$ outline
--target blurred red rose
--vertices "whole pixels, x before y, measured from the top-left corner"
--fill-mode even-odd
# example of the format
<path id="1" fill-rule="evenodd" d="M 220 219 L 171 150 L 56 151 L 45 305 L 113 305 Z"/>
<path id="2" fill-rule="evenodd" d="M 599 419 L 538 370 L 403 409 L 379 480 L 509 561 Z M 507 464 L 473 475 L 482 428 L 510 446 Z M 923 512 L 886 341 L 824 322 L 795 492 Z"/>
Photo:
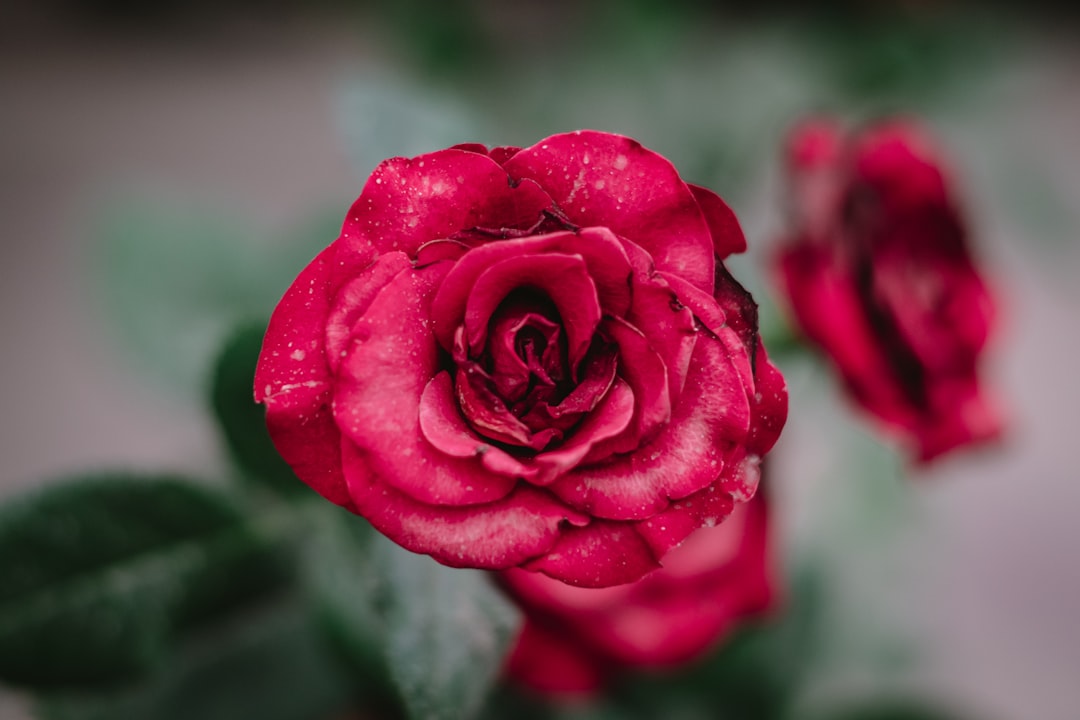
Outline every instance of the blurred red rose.
<path id="1" fill-rule="evenodd" d="M 912 447 L 922 463 L 959 446 L 995 438 L 1001 431 L 1001 419 L 978 385 L 977 366 L 994 318 L 991 298 L 970 254 L 967 229 L 937 151 L 920 128 L 909 121 L 893 120 L 872 126 L 849 138 L 830 121 L 810 121 L 796 128 L 789 138 L 786 163 L 795 225 L 777 261 L 779 282 L 799 330 L 829 356 L 854 399 Z"/>
<path id="2" fill-rule="evenodd" d="M 391 158 L 376 168 L 345 220 L 341 235 L 302 272 L 273 312 L 256 373 L 256 399 L 266 405 L 268 426 L 277 448 L 302 480 L 331 500 L 359 514 L 398 544 L 451 566 L 502 569 L 519 566 L 580 585 L 606 586 L 635 580 L 658 566 L 661 556 L 700 526 L 718 523 L 756 490 L 760 457 L 773 445 L 787 414 L 784 381 L 766 358 L 757 333 L 755 304 L 723 266 L 721 259 L 746 247 L 735 216 L 715 193 L 684 183 L 671 163 L 626 137 L 596 132 L 556 135 L 524 150 L 465 145 L 409 159 Z"/>
<path id="3" fill-rule="evenodd" d="M 506 664 L 509 677 L 539 692 L 566 694 L 589 692 L 601 686 L 610 674 L 624 668 L 656 669 L 685 663 L 712 649 L 739 620 L 767 609 L 772 600 L 771 571 L 767 549 L 766 503 L 760 494 L 749 502 L 739 506 L 721 526 L 698 530 L 664 559 L 664 567 L 631 584 L 599 589 L 572 587 L 543 576 L 514 569 L 500 574 L 500 583 L 524 611 L 527 619 Z"/>

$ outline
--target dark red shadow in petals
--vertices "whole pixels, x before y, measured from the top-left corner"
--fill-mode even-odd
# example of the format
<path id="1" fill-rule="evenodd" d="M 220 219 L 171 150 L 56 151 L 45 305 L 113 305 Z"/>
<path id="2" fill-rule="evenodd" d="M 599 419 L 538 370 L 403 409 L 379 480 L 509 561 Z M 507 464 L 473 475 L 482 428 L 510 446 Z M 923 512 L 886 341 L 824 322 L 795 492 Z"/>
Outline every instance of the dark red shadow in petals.
<path id="1" fill-rule="evenodd" d="M 489 321 L 496 308 L 514 289 L 525 288 L 537 290 L 552 301 L 557 309 L 567 337 L 567 350 L 571 371 L 575 371 L 591 344 L 593 335 L 600 321 L 601 311 L 595 286 L 581 257 L 554 253 L 527 255 L 504 259 L 490 266 L 478 276 L 466 303 L 464 324 L 471 357 L 480 357 L 487 342 Z"/>
<path id="2" fill-rule="evenodd" d="M 628 426 L 634 413 L 635 399 L 630 387 L 624 382 L 616 378 L 611 388 L 604 396 L 597 408 L 585 417 L 582 423 L 564 444 L 554 450 L 540 453 L 532 462 L 540 473 L 530 481 L 536 484 L 548 484 L 574 467 L 589 453 L 593 446 L 619 434 Z"/>
<path id="3" fill-rule="evenodd" d="M 342 457 L 350 492 L 358 512 L 370 521 L 373 526 L 393 541 L 413 552 L 430 555 L 440 563 L 454 567 L 498 569 L 520 565 L 533 557 L 544 554 L 558 542 L 564 525 L 584 525 L 589 519 L 560 504 L 547 493 L 522 485 L 505 497 L 492 503 L 460 507 L 426 504 L 398 491 L 384 482 L 384 478 L 367 470 L 373 465 L 371 456 L 345 439 L 342 446 Z"/>
<path id="4" fill-rule="evenodd" d="M 447 262 L 420 271 L 404 270 L 382 289 L 370 305 L 368 313 L 354 323 L 351 348 L 342 363 L 336 385 L 333 409 L 335 419 L 343 435 L 363 453 L 370 470 L 386 484 L 422 503 L 461 505 L 489 502 L 507 495 L 514 487 L 513 479 L 492 473 L 474 462 L 447 457 L 432 447 L 421 435 L 418 408 L 428 381 L 439 372 L 437 345 L 425 322 L 435 290 L 447 271 Z"/>
<path id="5" fill-rule="evenodd" d="M 647 545 L 632 525 L 593 519 L 588 525 L 564 528 L 557 542 L 546 554 L 520 566 L 527 570 L 539 572 L 574 586 L 597 588 L 619 585 L 635 581 L 661 566 Z"/>
<path id="6" fill-rule="evenodd" d="M 513 478 L 533 476 L 537 472 L 500 449 L 492 446 L 469 428 L 459 414 L 452 381 L 448 372 L 442 371 L 428 383 L 420 400 L 419 415 L 419 424 L 425 438 L 440 451 L 452 457 L 478 459 L 490 471 Z"/>
<path id="7" fill-rule="evenodd" d="M 534 311 L 535 304 L 526 297 L 520 297 L 518 302 L 504 301 L 494 314 L 491 323 L 491 338 L 488 344 L 487 354 L 490 365 L 493 385 L 499 396 L 511 404 L 520 400 L 528 393 L 530 383 L 534 378 L 534 372 L 545 384 L 554 384 L 553 376 L 559 376 L 565 369 L 559 367 L 562 363 L 562 331 L 558 324 L 544 315 Z"/>
<path id="8" fill-rule="evenodd" d="M 678 274 L 704 290 L 712 291 L 714 253 L 712 237 L 695 197 L 668 160 L 624 136 L 592 131 L 581 131 L 554 136 L 521 151 L 505 162 L 505 168 L 514 178 L 530 178 L 539 183 L 569 220 L 580 227 L 601 226 L 640 245 L 655 259 L 658 269 Z"/>
<path id="9" fill-rule="evenodd" d="M 703 337 L 696 345 L 685 392 L 696 401 L 680 403 L 674 410 L 670 422 L 651 443 L 630 454 L 617 457 L 607 464 L 577 468 L 551 485 L 550 489 L 566 503 L 598 517 L 622 520 L 645 520 L 668 506 L 668 499 L 684 498 L 710 485 L 720 477 L 725 465 L 725 453 L 745 440 L 750 428 L 750 412 L 745 389 L 720 343 Z"/>
<path id="10" fill-rule="evenodd" d="M 506 171 L 490 158 L 472 151 L 449 149 L 412 158 L 392 158 L 379 165 L 369 178 L 360 196 L 349 211 L 343 226 L 338 259 L 342 264 L 339 272 L 347 276 L 368 265 L 381 252 L 401 251 L 414 258 L 419 247 L 429 241 L 449 237 L 462 230 L 475 227 L 508 228 L 529 228 L 536 224 L 551 205 L 551 199 L 534 183 L 510 183 Z"/>
<path id="11" fill-rule="evenodd" d="M 698 203 L 710 230 L 716 255 L 722 260 L 733 254 L 739 254 L 745 252 L 747 248 L 746 238 L 734 212 L 717 194 L 707 188 L 687 183 Z"/>
<path id="12" fill-rule="evenodd" d="M 543 402 L 537 403 L 521 420 L 531 427 L 557 427 L 564 431 L 578 422 L 584 414 L 592 411 L 607 393 L 615 380 L 617 364 L 617 354 L 614 346 L 603 344 L 599 350 L 590 351 L 584 362 L 585 376 L 562 401 L 554 405 Z"/>
<path id="13" fill-rule="evenodd" d="M 534 434 L 531 429 L 517 418 L 491 388 L 491 380 L 476 363 L 468 362 L 458 366 L 455 381 L 456 395 L 460 410 L 471 425 L 483 436 L 491 440 L 538 450 L 546 446 L 555 438 L 561 438 L 561 432 L 553 428 L 546 428 Z"/>

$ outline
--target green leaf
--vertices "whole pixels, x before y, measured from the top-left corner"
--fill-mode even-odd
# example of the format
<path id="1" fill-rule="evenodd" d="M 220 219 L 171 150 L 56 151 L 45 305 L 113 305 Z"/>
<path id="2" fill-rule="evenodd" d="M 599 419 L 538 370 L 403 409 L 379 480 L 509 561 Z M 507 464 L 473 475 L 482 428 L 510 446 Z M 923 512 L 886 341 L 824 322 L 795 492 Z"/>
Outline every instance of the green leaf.
<path id="1" fill-rule="evenodd" d="M 233 615 L 224 621 L 196 632 L 184 640 L 173 662 L 141 684 L 108 691 L 54 693 L 41 697 L 37 710 L 43 720 L 248 720 L 309 720 L 326 716 L 347 706 L 354 688 L 323 644 L 307 610 L 296 598 L 284 598 Z"/>
<path id="2" fill-rule="evenodd" d="M 56 485 L 0 507 L 0 647 L 0 678 L 17 684 L 50 686 L 120 681 L 151 669 L 163 660 L 176 627 L 200 622 L 241 599 L 281 581 L 285 570 L 277 546 L 222 497 L 208 489 L 170 477 L 140 478 L 120 475 L 100 477 Z"/>
<path id="3" fill-rule="evenodd" d="M 215 363 L 211 380 L 210 399 L 213 413 L 232 457 L 245 476 L 282 494 L 306 495 L 311 493 L 276 451 L 266 427 L 264 409 L 253 400 L 253 389 L 255 370 L 266 326 L 265 322 L 244 324 L 235 331 L 223 347 Z"/>
<path id="4" fill-rule="evenodd" d="M 256 220 L 210 206 L 136 195 L 110 208 L 99 223 L 99 288 L 118 337 L 144 366 L 181 393 L 181 398 L 197 397 L 213 356 L 232 328 L 246 318 L 267 317 L 291 281 L 319 250 L 337 238 L 343 209 L 351 199 L 345 196 L 329 221 L 321 214 L 283 234 L 261 226 Z"/>
<path id="5" fill-rule="evenodd" d="M 315 524 L 319 539 L 313 543 L 313 558 L 306 565 L 313 570 L 309 577 L 329 630 L 358 673 L 376 685 L 384 675 L 396 690 L 410 718 L 427 720 L 475 718 L 493 688 L 519 618 L 511 604 L 494 588 L 485 572 L 447 568 L 426 557 L 408 552 L 373 531 L 364 521 L 334 507 L 321 511 L 322 519 Z"/>
<path id="6" fill-rule="evenodd" d="M 385 628 L 383 619 L 386 603 L 386 585 L 372 559 L 372 548 L 375 532 L 367 522 L 336 506 L 322 502 L 309 508 L 312 531 L 303 568 L 304 576 L 314 600 L 316 612 L 326 639 L 349 670 L 359 689 L 377 705 L 385 709 L 384 716 L 401 715 L 400 700 L 388 670 L 383 650 Z"/>
<path id="7" fill-rule="evenodd" d="M 471 718 L 476 715 L 494 685 L 519 618 L 514 608 L 492 585 L 487 574 L 479 571 L 447 568 L 426 556 L 416 555 L 403 550 L 381 536 L 374 539 L 375 556 L 387 584 L 386 605 L 386 653 L 391 676 L 398 687 L 412 718 L 428 720 Z"/>

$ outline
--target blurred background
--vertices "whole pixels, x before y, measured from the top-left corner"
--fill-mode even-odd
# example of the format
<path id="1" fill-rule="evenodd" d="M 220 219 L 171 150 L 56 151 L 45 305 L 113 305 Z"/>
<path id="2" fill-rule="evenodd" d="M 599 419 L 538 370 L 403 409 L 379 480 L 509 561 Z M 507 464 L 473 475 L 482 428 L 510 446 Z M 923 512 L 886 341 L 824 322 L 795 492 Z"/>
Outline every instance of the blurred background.
<path id="1" fill-rule="evenodd" d="M 386 156 L 417 154 L 465 141 L 525 145 L 558 131 L 589 127 L 628 134 L 673 160 L 685 179 L 714 188 L 734 206 L 752 247 L 733 270 L 754 289 L 767 324 L 779 322 L 762 278 L 764 257 L 785 227 L 777 148 L 787 126 L 806 113 L 831 112 L 853 122 L 896 112 L 923 117 L 945 147 L 970 218 L 977 253 L 1001 298 L 1002 320 L 987 361 L 985 382 L 1005 405 L 1010 428 L 1002 447 L 955 454 L 916 475 L 866 428 L 820 363 L 781 357 L 792 392 L 790 421 L 772 462 L 785 567 L 814 566 L 824 582 L 822 652 L 811 694 L 855 694 L 916 688 L 971 710 L 972 718 L 1074 720 L 1080 712 L 1080 531 L 1080 479 L 1073 463 L 1080 387 L 1076 379 L 1080 203 L 1080 47 L 1075 16 L 1050 4 L 892 2 L 760 3 L 743 6 L 688 0 L 472 1 L 167 2 L 7 0 L 0 9 L 0 393 L 0 499 L 88 468 L 174 470 L 211 478 L 224 475 L 225 461 L 205 405 L 207 367 L 237 322 L 263 319 L 303 264 L 329 242 L 368 173 Z M 0 690 L 0 719 L 30 717 L 22 697 Z"/>

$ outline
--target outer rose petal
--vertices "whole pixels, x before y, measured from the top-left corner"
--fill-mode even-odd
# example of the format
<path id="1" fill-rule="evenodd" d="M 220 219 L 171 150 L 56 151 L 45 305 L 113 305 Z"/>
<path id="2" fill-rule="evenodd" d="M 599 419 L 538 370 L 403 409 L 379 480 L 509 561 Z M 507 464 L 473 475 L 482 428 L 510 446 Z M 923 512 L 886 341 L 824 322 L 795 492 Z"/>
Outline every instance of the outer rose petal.
<path id="1" fill-rule="evenodd" d="M 421 245 L 429 241 L 449 237 L 460 231 L 477 227 L 492 228 L 530 228 L 551 205 L 550 199 L 536 184 L 529 182 L 510 184 L 506 171 L 490 158 L 474 152 L 448 149 L 410 159 L 393 157 L 379 165 L 368 180 L 360 196 L 350 210 L 343 226 L 339 259 L 349 270 L 367 266 L 379 252 L 401 251 L 412 257 Z"/>
<path id="2" fill-rule="evenodd" d="M 447 457 L 431 446 L 422 436 L 418 410 L 427 383 L 438 371 L 437 343 L 425 323 L 434 291 L 448 269 L 445 263 L 418 271 L 406 270 L 398 274 L 379 294 L 353 328 L 353 345 L 341 366 L 334 399 L 334 416 L 344 436 L 366 453 L 370 471 L 397 490 L 409 494 L 419 502 L 456 505 L 484 503 L 506 496 L 513 488 L 514 480 L 487 470 L 478 463 Z"/>
<path id="3" fill-rule="evenodd" d="M 655 260 L 658 269 L 680 275 L 704 290 L 711 291 L 714 259 L 712 237 L 695 197 L 668 160 L 624 136 L 592 131 L 581 131 L 553 136 L 514 155 L 503 165 L 513 177 L 533 179 L 544 189 L 569 220 L 579 226 L 603 226 L 643 247 Z"/>
<path id="4" fill-rule="evenodd" d="M 561 505 L 546 493 L 524 486 L 498 501 L 484 505 L 453 507 L 425 504 L 395 490 L 370 473 L 370 457 L 347 440 L 343 442 L 342 455 L 346 478 L 358 513 L 389 538 L 412 552 L 431 555 L 436 561 L 449 566 L 485 569 L 501 569 L 518 566 L 549 551 L 565 533 L 564 526 L 585 524 L 589 519 Z"/>
<path id="5" fill-rule="evenodd" d="M 711 233 L 716 254 L 721 261 L 731 255 L 745 252 L 747 248 L 746 238 L 732 209 L 714 192 L 698 185 L 688 184 L 702 211 Z"/>
<path id="6" fill-rule="evenodd" d="M 268 429 L 278 451 L 301 480 L 335 504 L 351 507 L 337 448 L 340 434 L 328 409 L 331 381 L 322 339 L 332 289 L 329 281 L 336 248 L 332 245 L 320 253 L 297 278 L 281 300 L 271 317 L 255 374 L 255 400 L 266 404 Z"/>
<path id="7" fill-rule="evenodd" d="M 540 572 L 569 584 L 581 587 L 600 588 L 632 582 L 660 566 L 649 547 L 630 524 L 594 520 L 586 526 L 565 528 L 554 547 L 538 558 L 520 566 L 526 569 Z"/>

